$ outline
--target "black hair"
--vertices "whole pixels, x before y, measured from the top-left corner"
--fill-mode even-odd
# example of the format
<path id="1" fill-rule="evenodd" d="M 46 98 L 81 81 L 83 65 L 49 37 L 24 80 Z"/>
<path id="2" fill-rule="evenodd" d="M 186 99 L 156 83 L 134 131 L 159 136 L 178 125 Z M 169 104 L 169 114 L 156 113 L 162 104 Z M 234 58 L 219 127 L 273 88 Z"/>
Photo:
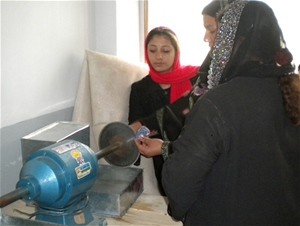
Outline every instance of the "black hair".
<path id="1" fill-rule="evenodd" d="M 152 29 L 148 34 L 145 40 L 145 49 L 147 49 L 147 46 L 150 41 L 153 37 L 153 36 L 158 35 L 163 35 L 168 37 L 171 42 L 171 43 L 175 49 L 176 53 L 179 51 L 179 45 L 177 36 L 175 32 L 169 28 L 164 26 L 160 26 Z"/>

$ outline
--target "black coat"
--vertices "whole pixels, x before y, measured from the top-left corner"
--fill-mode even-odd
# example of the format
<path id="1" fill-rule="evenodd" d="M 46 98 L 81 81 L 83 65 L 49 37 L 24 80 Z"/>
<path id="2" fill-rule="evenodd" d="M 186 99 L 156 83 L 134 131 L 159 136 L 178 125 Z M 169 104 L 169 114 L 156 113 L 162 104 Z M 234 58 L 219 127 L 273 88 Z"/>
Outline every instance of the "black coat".
<path id="1" fill-rule="evenodd" d="M 148 74 L 146 77 L 132 84 L 131 89 L 129 107 L 129 113 L 128 120 L 130 124 L 137 120 L 140 121 L 153 132 L 153 131 L 157 133 L 154 137 L 172 141 L 178 138 L 184 123 L 185 117 L 182 113 L 184 109 L 189 107 L 189 96 L 183 97 L 178 100 L 174 103 L 170 105 L 170 89 L 163 90 L 157 83 L 153 81 Z M 165 195 L 161 185 L 161 172 L 164 160 L 162 156 L 161 155 L 153 157 L 155 173 L 161 194 Z M 163 111 L 162 118 L 160 121 L 163 125 L 159 126 L 158 112 Z M 192 85 L 197 81 L 198 76 L 196 76 L 191 79 Z"/>
<path id="2" fill-rule="evenodd" d="M 163 185 L 169 200 L 172 215 L 177 219 L 184 220 L 184 225 L 232 225 L 236 226 L 259 225 L 300 225 L 300 128 L 291 124 L 283 107 L 281 91 L 276 77 L 263 79 L 244 77 L 238 77 L 209 91 L 199 99 L 186 119 L 186 123 L 179 138 L 173 144 L 173 154 L 165 161 L 162 173 Z"/>

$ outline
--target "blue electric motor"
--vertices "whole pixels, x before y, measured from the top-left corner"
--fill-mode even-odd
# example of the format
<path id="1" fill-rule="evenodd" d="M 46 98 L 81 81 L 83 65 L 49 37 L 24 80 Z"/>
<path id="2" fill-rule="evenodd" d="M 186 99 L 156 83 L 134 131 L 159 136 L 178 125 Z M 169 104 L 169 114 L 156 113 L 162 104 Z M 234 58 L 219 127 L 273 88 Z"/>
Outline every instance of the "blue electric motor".
<path id="1" fill-rule="evenodd" d="M 96 180 L 99 168 L 98 160 L 103 157 L 112 165 L 123 166 L 128 166 L 134 163 L 137 159 L 139 155 L 134 141 L 135 137 L 135 133 L 128 125 L 117 122 L 113 122 L 104 127 L 99 137 L 99 146 L 103 148 L 99 152 L 95 153 L 87 146 L 75 140 L 65 140 L 54 144 L 36 151 L 31 154 L 23 166 L 20 173 L 19 180 L 16 185 L 16 189 L 0 198 L 0 208 L 1 208 L 21 198 L 27 201 L 32 202 L 37 206 L 36 219 L 39 220 L 53 222 L 65 225 L 87 224 L 94 219 L 89 209 L 87 192 L 91 189 Z M 83 213 L 84 217 L 84 221 L 79 223 L 75 220 L 75 216 L 79 213 Z"/>
<path id="2" fill-rule="evenodd" d="M 56 209 L 63 208 L 79 199 L 83 195 L 93 186 L 99 169 L 98 161 L 93 151 L 87 146 L 79 142 L 72 140 L 67 140 L 54 144 L 33 153 L 26 162 L 22 168 L 20 174 L 20 179 L 15 187 L 28 190 L 28 195 L 22 198 L 29 201 L 34 201 L 39 204 L 39 207 L 43 207 Z"/>

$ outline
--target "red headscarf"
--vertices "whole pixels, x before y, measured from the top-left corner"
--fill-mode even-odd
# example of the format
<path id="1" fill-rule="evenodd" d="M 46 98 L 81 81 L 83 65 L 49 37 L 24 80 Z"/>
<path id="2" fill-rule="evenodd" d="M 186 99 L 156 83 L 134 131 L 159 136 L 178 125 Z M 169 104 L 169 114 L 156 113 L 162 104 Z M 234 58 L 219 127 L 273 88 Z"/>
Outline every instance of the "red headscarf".
<path id="1" fill-rule="evenodd" d="M 181 66 L 180 61 L 180 51 L 178 46 L 174 48 L 177 50 L 172 70 L 163 74 L 155 71 L 151 64 L 149 60 L 147 49 L 147 45 L 150 40 L 147 36 L 144 47 L 145 51 L 145 57 L 146 61 L 150 68 L 149 72 L 150 76 L 154 82 L 161 84 L 171 84 L 170 91 L 170 103 L 172 103 L 189 92 L 192 88 L 192 84 L 190 80 L 192 77 L 196 76 L 199 70 L 200 66 L 190 66 L 192 65 L 185 66 Z M 158 27 L 167 33 L 168 38 L 170 33 L 176 38 L 175 33 L 169 29 L 164 27 Z M 177 44 L 177 40 L 173 40 L 176 42 Z M 158 34 L 161 35 L 161 33 Z"/>

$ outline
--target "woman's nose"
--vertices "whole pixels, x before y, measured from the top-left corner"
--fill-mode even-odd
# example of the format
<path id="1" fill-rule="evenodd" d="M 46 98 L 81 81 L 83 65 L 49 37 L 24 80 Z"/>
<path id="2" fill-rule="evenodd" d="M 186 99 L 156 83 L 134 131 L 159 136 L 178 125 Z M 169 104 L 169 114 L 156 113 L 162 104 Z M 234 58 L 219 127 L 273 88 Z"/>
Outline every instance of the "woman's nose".
<path id="1" fill-rule="evenodd" d="M 157 59 L 161 59 L 162 57 L 162 53 L 161 52 L 157 52 L 156 55 L 156 56 Z"/>
<path id="2" fill-rule="evenodd" d="M 206 42 L 210 42 L 211 40 L 210 36 L 207 34 L 205 34 L 203 39 L 205 43 Z"/>

